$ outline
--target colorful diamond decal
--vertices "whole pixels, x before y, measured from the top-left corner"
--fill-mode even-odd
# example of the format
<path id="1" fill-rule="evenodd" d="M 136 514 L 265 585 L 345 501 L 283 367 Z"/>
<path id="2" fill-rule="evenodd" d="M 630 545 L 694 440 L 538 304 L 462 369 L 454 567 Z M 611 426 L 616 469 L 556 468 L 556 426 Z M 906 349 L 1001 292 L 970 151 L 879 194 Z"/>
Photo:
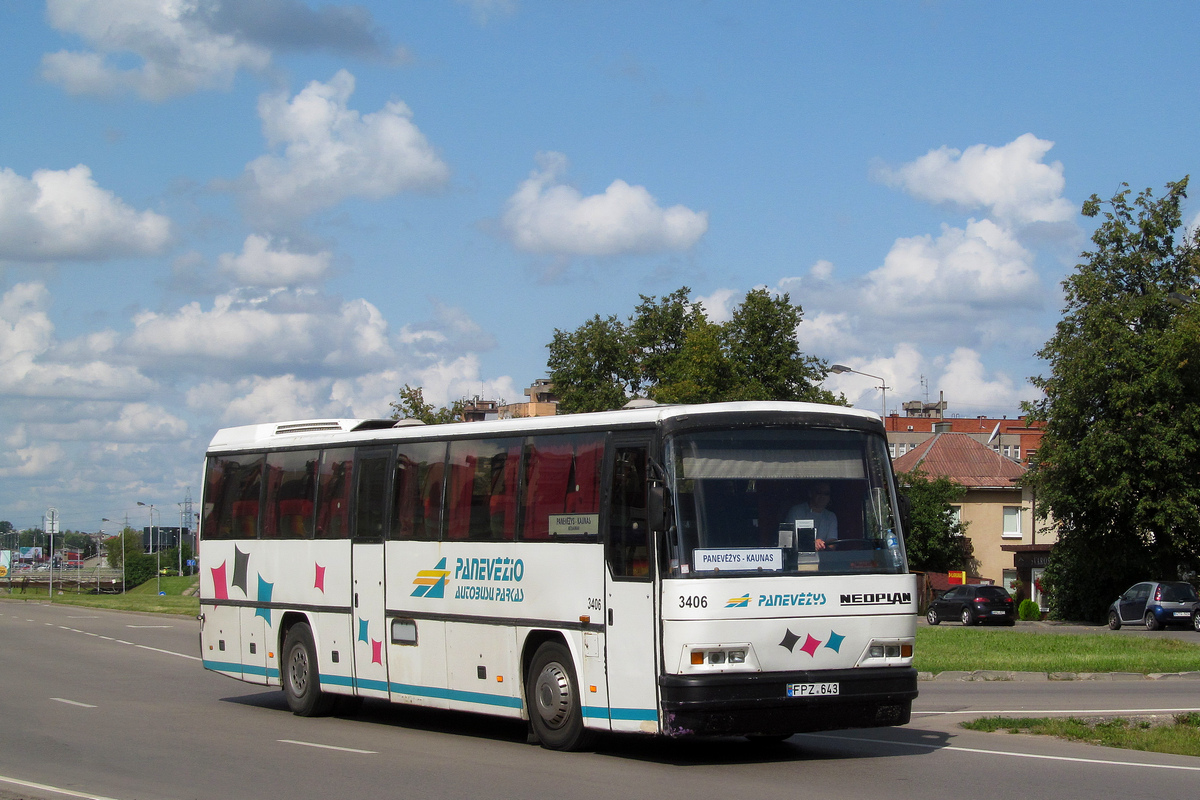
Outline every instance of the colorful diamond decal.
<path id="1" fill-rule="evenodd" d="M 235 563 L 231 585 L 241 588 L 244 595 L 248 595 L 247 583 L 249 554 L 241 552 L 235 545 Z"/>
<path id="2" fill-rule="evenodd" d="M 844 640 L 845 637 L 836 633 L 831 631 L 829 639 L 824 646 L 836 652 L 840 652 L 840 646 Z"/>
<path id="3" fill-rule="evenodd" d="M 315 578 L 314 587 L 323 593 L 325 589 L 325 577 L 326 567 L 315 563 Z"/>
<path id="4" fill-rule="evenodd" d="M 259 574 L 258 579 L 257 601 L 261 603 L 270 603 L 273 592 L 273 583 L 268 583 Z M 262 616 L 269 626 L 271 623 L 271 608 L 261 607 L 255 610 L 255 616 Z"/>
<path id="5" fill-rule="evenodd" d="M 226 572 L 226 564 L 224 561 L 219 567 L 213 568 L 209 568 L 213 578 L 214 590 L 214 599 L 228 600 L 228 592 Z"/>
<path id="6" fill-rule="evenodd" d="M 821 644 L 821 640 L 816 639 L 810 634 L 809 634 L 805 643 L 800 649 L 809 655 L 814 656 L 816 651 Z"/>
<path id="7" fill-rule="evenodd" d="M 357 640 L 363 642 L 368 642 L 369 640 L 368 632 L 369 628 L 369 622 L 364 619 L 359 619 L 359 630 Z"/>
<path id="8" fill-rule="evenodd" d="M 780 643 L 780 646 L 784 647 L 792 652 L 796 643 L 801 639 L 788 629 L 783 639 Z"/>
<path id="9" fill-rule="evenodd" d="M 372 663 L 374 663 L 382 665 L 382 641 L 375 640 L 371 640 L 372 652 Z"/>

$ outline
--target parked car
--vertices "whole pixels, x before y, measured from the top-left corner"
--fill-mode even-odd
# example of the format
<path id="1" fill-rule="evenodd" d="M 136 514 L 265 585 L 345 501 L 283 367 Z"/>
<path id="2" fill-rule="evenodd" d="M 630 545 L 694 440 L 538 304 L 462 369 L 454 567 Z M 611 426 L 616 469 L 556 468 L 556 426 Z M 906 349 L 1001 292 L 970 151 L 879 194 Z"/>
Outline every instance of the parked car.
<path id="1" fill-rule="evenodd" d="M 1115 631 L 1125 624 L 1144 624 L 1148 630 L 1159 630 L 1167 625 L 1191 625 L 1195 630 L 1200 631 L 1200 596 L 1191 584 L 1178 581 L 1148 581 L 1135 584 L 1111 604 L 1108 614 L 1108 626 Z"/>
<path id="2" fill-rule="evenodd" d="M 959 619 L 964 625 L 990 623 L 999 623 L 1011 626 L 1016 623 L 1016 613 L 1015 604 L 1007 590 L 1000 586 L 986 585 L 965 585 L 954 587 L 938 598 L 932 601 L 926 614 L 929 625 L 937 625 L 943 620 Z"/>

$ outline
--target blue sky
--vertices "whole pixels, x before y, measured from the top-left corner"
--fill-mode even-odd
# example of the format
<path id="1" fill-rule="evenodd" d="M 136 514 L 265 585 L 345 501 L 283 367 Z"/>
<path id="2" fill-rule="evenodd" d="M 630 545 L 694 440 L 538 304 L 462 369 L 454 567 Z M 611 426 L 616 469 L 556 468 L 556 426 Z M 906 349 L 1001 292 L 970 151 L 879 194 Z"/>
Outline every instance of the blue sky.
<path id="1" fill-rule="evenodd" d="M 297 417 L 385 417 L 400 385 L 421 385 L 437 404 L 475 394 L 514 400 L 545 371 L 547 341 L 598 313 L 626 315 L 645 296 L 690 286 L 714 319 L 722 319 L 751 287 L 785 291 L 805 312 L 798 334 L 806 352 L 886 378 L 888 407 L 944 393 L 952 415 L 1016 415 L 1061 309 L 1060 283 L 1086 248 L 1093 223 L 1077 213 L 1088 195 L 1154 187 L 1197 171 L 1195 35 L 1200 19 L 1195 3 L 862 3 L 437 1 L 345 4 L 297 0 L 54 0 L 6 4 L 0 41 L 0 423 L 0 518 L 31 527 L 54 505 L 64 528 L 96 530 L 103 516 L 145 522 L 138 500 L 165 508 L 168 525 L 188 490 L 199 501 L 202 452 L 216 428 Z M 880 409 L 873 380 L 848 373 L 826 382 L 860 407 Z M 1196 225 L 1200 203 L 1190 203 L 1185 219 Z"/>

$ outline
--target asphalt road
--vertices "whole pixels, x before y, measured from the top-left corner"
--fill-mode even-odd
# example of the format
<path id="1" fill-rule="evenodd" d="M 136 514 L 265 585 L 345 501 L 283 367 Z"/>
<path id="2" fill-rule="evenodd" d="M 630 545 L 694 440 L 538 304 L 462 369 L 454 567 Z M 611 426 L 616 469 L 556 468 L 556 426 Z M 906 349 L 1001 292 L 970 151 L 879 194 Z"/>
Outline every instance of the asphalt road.
<path id="1" fill-rule="evenodd" d="M 802 735 L 772 747 L 739 739 L 673 741 L 627 736 L 605 737 L 593 752 L 556 754 L 527 743 L 524 725 L 469 715 L 409 710 L 369 701 L 357 718 L 300 719 L 287 712 L 280 693 L 207 673 L 199 666 L 196 622 L 186 619 L 116 613 L 30 603 L 0 602 L 0 800 L 55 800 L 66 796 L 148 800 L 272 798 L 594 798 L 886 798 L 1052 796 L 1057 800 L 1116 797 L 1177 798 L 1193 796 L 1200 776 L 1200 759 L 1097 748 L 1038 737 L 974 733 L 957 727 L 960 720 L 985 713 L 1142 713 L 1200 709 L 1200 681 L 1011 683 L 922 682 L 913 722 L 903 728 Z"/>

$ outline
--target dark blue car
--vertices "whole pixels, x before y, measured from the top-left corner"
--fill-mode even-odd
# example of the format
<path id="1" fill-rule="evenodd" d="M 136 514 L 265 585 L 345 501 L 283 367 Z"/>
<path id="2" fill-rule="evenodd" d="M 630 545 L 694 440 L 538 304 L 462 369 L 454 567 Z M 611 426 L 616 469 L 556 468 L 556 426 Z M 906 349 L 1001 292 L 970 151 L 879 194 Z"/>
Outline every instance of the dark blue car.
<path id="1" fill-rule="evenodd" d="M 1191 584 L 1179 581 L 1146 581 L 1134 585 L 1113 602 L 1108 612 L 1108 626 L 1115 631 L 1125 624 L 1144 624 L 1148 630 L 1159 630 L 1168 625 L 1188 625 L 1200 632 L 1200 596 Z"/>

